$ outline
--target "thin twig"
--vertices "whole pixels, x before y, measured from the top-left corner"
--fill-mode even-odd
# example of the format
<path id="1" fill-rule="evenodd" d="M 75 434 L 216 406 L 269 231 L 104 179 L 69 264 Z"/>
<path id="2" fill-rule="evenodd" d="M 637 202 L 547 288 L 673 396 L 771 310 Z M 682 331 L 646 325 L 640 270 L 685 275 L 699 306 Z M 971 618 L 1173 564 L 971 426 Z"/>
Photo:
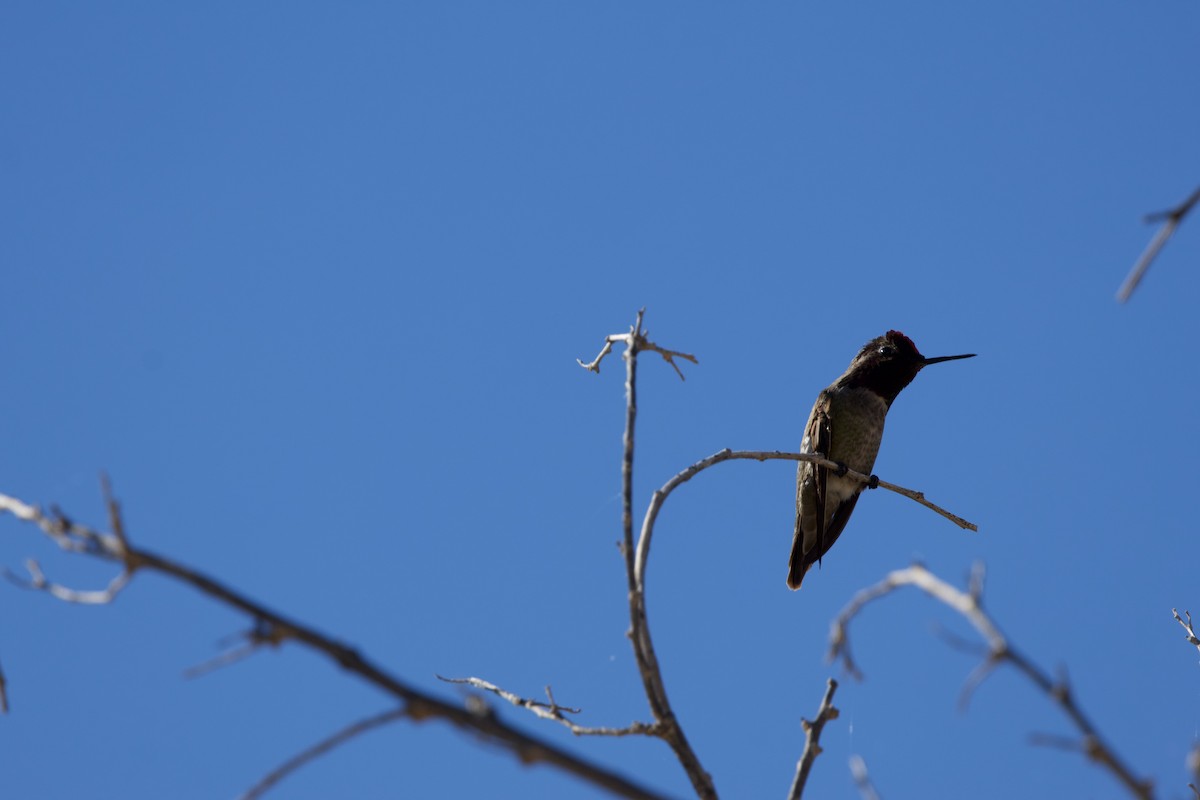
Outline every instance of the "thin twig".
<path id="1" fill-rule="evenodd" d="M 1184 612 L 1187 617 L 1187 622 L 1182 619 L 1176 609 L 1172 608 L 1172 612 L 1174 619 L 1186 630 L 1186 640 L 1191 644 L 1195 646 L 1200 650 L 1200 637 L 1197 637 L 1193 629 L 1191 616 L 1189 610 Z"/>
<path id="2" fill-rule="evenodd" d="M 581 709 L 558 705 L 554 700 L 549 686 L 545 687 L 550 702 L 543 702 L 522 697 L 499 687 L 492 683 L 475 677 L 461 678 L 448 678 L 438 675 L 438 679 L 448 683 L 463 684 L 492 693 L 515 706 L 527 709 L 541 718 L 555 721 L 563 725 L 577 736 L 605 736 L 618 737 L 632 735 L 658 735 L 654 725 L 636 721 L 624 728 L 580 726 L 563 715 L 565 714 L 580 714 Z"/>
<path id="3" fill-rule="evenodd" d="M 642 330 L 644 308 L 639 311 L 626 341 L 626 422 L 623 437 L 622 472 L 622 550 L 626 571 L 631 625 L 628 633 L 646 696 L 655 720 L 654 730 L 672 749 L 692 784 L 697 795 L 703 800 L 715 800 L 717 794 L 711 777 L 699 761 L 670 705 L 650 634 L 646 609 L 644 578 L 635 565 L 633 531 L 633 477 L 635 430 L 637 411 L 636 379 L 638 351 L 647 345 Z M 638 552 L 640 557 L 642 542 L 638 542 Z"/>
<path id="4" fill-rule="evenodd" d="M 403 702 L 406 716 L 415 721 L 438 718 L 503 745 L 523 763 L 541 763 L 548 764 L 620 796 L 658 800 L 662 796 L 612 771 L 583 759 L 545 740 L 525 733 L 503 722 L 496 716 L 446 702 L 417 689 L 388 672 L 355 649 L 300 622 L 272 610 L 203 573 L 147 550 L 138 548 L 112 533 L 104 533 L 74 522 L 61 513 L 48 515 L 39 508 L 0 493 L 0 513 L 7 512 L 35 526 L 65 550 L 121 564 L 127 574 L 141 567 L 167 575 L 228 606 L 247 614 L 267 636 L 293 642 L 324 655 L 350 673 Z"/>
<path id="5" fill-rule="evenodd" d="M 839 710 L 831 704 L 838 685 L 835 679 L 829 677 L 826 690 L 813 722 L 801 719 L 802 727 L 805 733 L 805 745 L 798 763 L 795 775 L 788 794 L 788 800 L 798 800 L 802 797 L 809 774 L 816 757 L 823 752 L 819 744 L 820 735 L 826 722 L 839 716 Z"/>
<path id="6" fill-rule="evenodd" d="M 865 760 L 857 754 L 851 756 L 849 766 L 855 784 L 863 800 L 881 800 L 880 794 L 876 790 L 870 778 Z"/>
<path id="7" fill-rule="evenodd" d="M 241 796 L 239 800 L 256 800 L 289 775 L 308 763 L 325 754 L 355 737 L 392 722 L 400 720 L 408 715 L 407 709 L 399 708 L 377 714 L 349 725 L 294 756 L 269 773 Z"/>
<path id="8" fill-rule="evenodd" d="M 227 638 L 222 644 L 240 640 L 240 645 L 229 649 L 215 657 L 185 670 L 184 678 L 197 678 L 216 670 L 239 662 L 252 655 L 265 646 L 278 647 L 286 641 L 288 636 L 284 629 L 270 626 L 259 622 L 249 630 Z"/>
<path id="9" fill-rule="evenodd" d="M 757 461 L 776 460 L 802 461 L 838 470 L 843 466 L 820 455 L 777 451 L 736 451 L 725 449 L 694 463 L 674 476 L 655 492 L 643 523 L 642 532 L 638 542 L 636 571 L 643 583 L 653 527 L 664 500 L 678 487 L 706 469 L 724 462 L 734 460 L 753 460 Z M 961 528 L 977 532 L 978 526 L 926 500 L 923 493 L 895 485 L 871 476 L 847 469 L 845 475 L 869 486 L 873 484 L 913 499 L 953 522 Z"/>
<path id="10" fill-rule="evenodd" d="M 1147 269 L 1187 215 L 1200 200 L 1200 187 L 1189 198 L 1175 208 L 1146 216 L 1146 222 L 1162 221 L 1163 223 L 1142 253 L 1117 293 L 1117 299 L 1121 302 L 1126 302 L 1137 287 Z"/>
<path id="11" fill-rule="evenodd" d="M 7 694 L 7 682 L 2 668 L 0 668 L 0 713 L 7 714 L 9 710 L 9 706 Z"/>
<path id="12" fill-rule="evenodd" d="M 604 357 L 611 353 L 613 345 L 616 341 L 627 341 L 627 335 L 615 335 L 606 337 L 604 346 L 596 358 L 592 361 L 588 363 L 584 363 L 581 359 L 576 359 L 581 366 L 588 370 L 599 374 L 599 370 L 600 364 Z"/>
<path id="13" fill-rule="evenodd" d="M 586 363 L 577 358 L 577 362 L 581 367 L 598 374 L 600 370 L 600 364 L 605 357 L 610 354 L 615 343 L 624 343 L 628 348 L 632 340 L 637 339 L 637 349 L 659 353 L 666 362 L 672 366 L 681 380 L 686 380 L 680 368 L 674 359 L 681 358 L 697 365 L 698 361 L 694 355 L 663 348 L 648 339 L 648 332 L 641 329 L 641 321 L 644 315 L 645 308 L 638 311 L 637 321 L 630 333 L 609 335 L 605 339 L 605 343 L 601 351 L 593 361 Z"/>
<path id="14" fill-rule="evenodd" d="M 1151 781 L 1137 778 L 1100 735 L 1097 729 L 1076 702 L 1065 674 L 1056 680 L 1015 649 L 1002 634 L 997 625 L 983 609 L 978 593 L 960 590 L 934 575 L 921 565 L 915 564 L 907 568 L 891 572 L 880 582 L 857 593 L 832 623 L 829 659 L 840 659 L 849 673 L 861 680 L 862 676 L 850 654 L 848 632 L 849 623 L 866 605 L 904 586 L 914 586 L 964 616 L 988 644 L 988 656 L 968 681 L 969 690 L 974 690 L 994 667 L 1002 663 L 1011 664 L 1054 701 L 1079 732 L 1081 739 L 1072 744 L 1091 760 L 1105 767 L 1135 797 L 1144 800 L 1154 797 Z"/>
<path id="15" fill-rule="evenodd" d="M 104 590 L 76 590 L 54 582 L 46 578 L 38 562 L 33 559 L 27 559 L 25 565 L 30 577 L 26 580 L 4 567 L 4 575 L 11 582 L 23 588 L 44 591 L 64 602 L 87 605 L 101 605 L 111 603 L 128 584 L 133 572 L 124 570 L 113 578 Z"/>

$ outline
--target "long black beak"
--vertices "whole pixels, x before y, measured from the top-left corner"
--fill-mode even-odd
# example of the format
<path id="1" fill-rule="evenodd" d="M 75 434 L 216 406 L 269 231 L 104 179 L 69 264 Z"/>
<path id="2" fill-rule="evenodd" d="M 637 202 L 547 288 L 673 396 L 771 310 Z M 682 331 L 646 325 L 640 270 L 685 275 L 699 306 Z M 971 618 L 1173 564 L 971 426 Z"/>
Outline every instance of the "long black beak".
<path id="1" fill-rule="evenodd" d="M 965 354 L 961 355 L 945 356 L 939 357 L 927 358 L 923 358 L 921 365 L 923 367 L 928 365 L 947 361 L 963 359 L 975 357 L 977 354 Z"/>

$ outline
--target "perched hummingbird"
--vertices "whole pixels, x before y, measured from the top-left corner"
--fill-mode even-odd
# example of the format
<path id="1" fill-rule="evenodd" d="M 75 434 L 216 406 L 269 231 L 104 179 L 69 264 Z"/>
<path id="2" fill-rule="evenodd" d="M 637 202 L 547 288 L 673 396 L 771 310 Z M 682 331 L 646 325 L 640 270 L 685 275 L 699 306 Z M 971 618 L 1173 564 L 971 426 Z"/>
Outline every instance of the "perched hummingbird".
<path id="1" fill-rule="evenodd" d="M 926 365 L 975 356 L 971 354 L 926 358 L 904 334 L 893 330 L 865 344 L 843 375 L 819 394 L 808 419 L 800 449 L 801 453 L 820 454 L 859 473 L 870 474 L 880 446 L 886 415 L 893 401 Z M 844 529 L 865 485 L 827 468 L 800 461 L 797 476 L 796 522 L 787 583 L 791 589 L 799 588 L 807 570 L 827 553 Z"/>

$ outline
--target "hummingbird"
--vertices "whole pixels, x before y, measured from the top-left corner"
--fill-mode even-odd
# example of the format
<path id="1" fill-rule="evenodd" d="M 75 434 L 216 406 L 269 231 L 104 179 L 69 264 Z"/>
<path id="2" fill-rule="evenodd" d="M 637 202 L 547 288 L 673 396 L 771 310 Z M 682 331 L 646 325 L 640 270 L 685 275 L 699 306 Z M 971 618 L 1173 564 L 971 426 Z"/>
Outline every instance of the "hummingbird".
<path id="1" fill-rule="evenodd" d="M 842 533 L 865 485 L 844 475 L 846 468 L 865 474 L 871 473 L 881 442 L 887 412 L 899 393 L 910 384 L 920 370 L 931 364 L 974 357 L 970 354 L 928 358 L 922 355 L 910 339 L 898 331 L 891 330 L 865 344 L 842 376 L 818 395 L 806 424 L 800 452 L 821 455 L 842 465 L 842 470 L 834 470 L 804 462 L 798 463 L 795 529 L 787 583 L 790 589 L 798 589 L 809 567 L 821 560 Z"/>

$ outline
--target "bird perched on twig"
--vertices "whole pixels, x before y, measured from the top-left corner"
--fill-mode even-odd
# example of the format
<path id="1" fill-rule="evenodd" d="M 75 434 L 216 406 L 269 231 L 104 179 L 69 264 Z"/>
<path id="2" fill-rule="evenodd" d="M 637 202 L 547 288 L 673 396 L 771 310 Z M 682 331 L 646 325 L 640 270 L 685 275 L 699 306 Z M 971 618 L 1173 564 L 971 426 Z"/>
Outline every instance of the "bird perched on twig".
<path id="1" fill-rule="evenodd" d="M 870 474 L 880 446 L 886 415 L 893 401 L 925 366 L 946 361 L 969 358 L 976 354 L 925 358 L 904 334 L 893 330 L 865 344 L 843 375 L 819 394 L 807 422 L 800 453 L 820 454 L 842 465 L 841 471 L 799 462 L 797 477 L 796 519 L 787 585 L 792 589 L 798 589 L 809 567 L 821 560 L 842 533 L 865 485 L 845 475 L 847 468 L 863 474 Z"/>

